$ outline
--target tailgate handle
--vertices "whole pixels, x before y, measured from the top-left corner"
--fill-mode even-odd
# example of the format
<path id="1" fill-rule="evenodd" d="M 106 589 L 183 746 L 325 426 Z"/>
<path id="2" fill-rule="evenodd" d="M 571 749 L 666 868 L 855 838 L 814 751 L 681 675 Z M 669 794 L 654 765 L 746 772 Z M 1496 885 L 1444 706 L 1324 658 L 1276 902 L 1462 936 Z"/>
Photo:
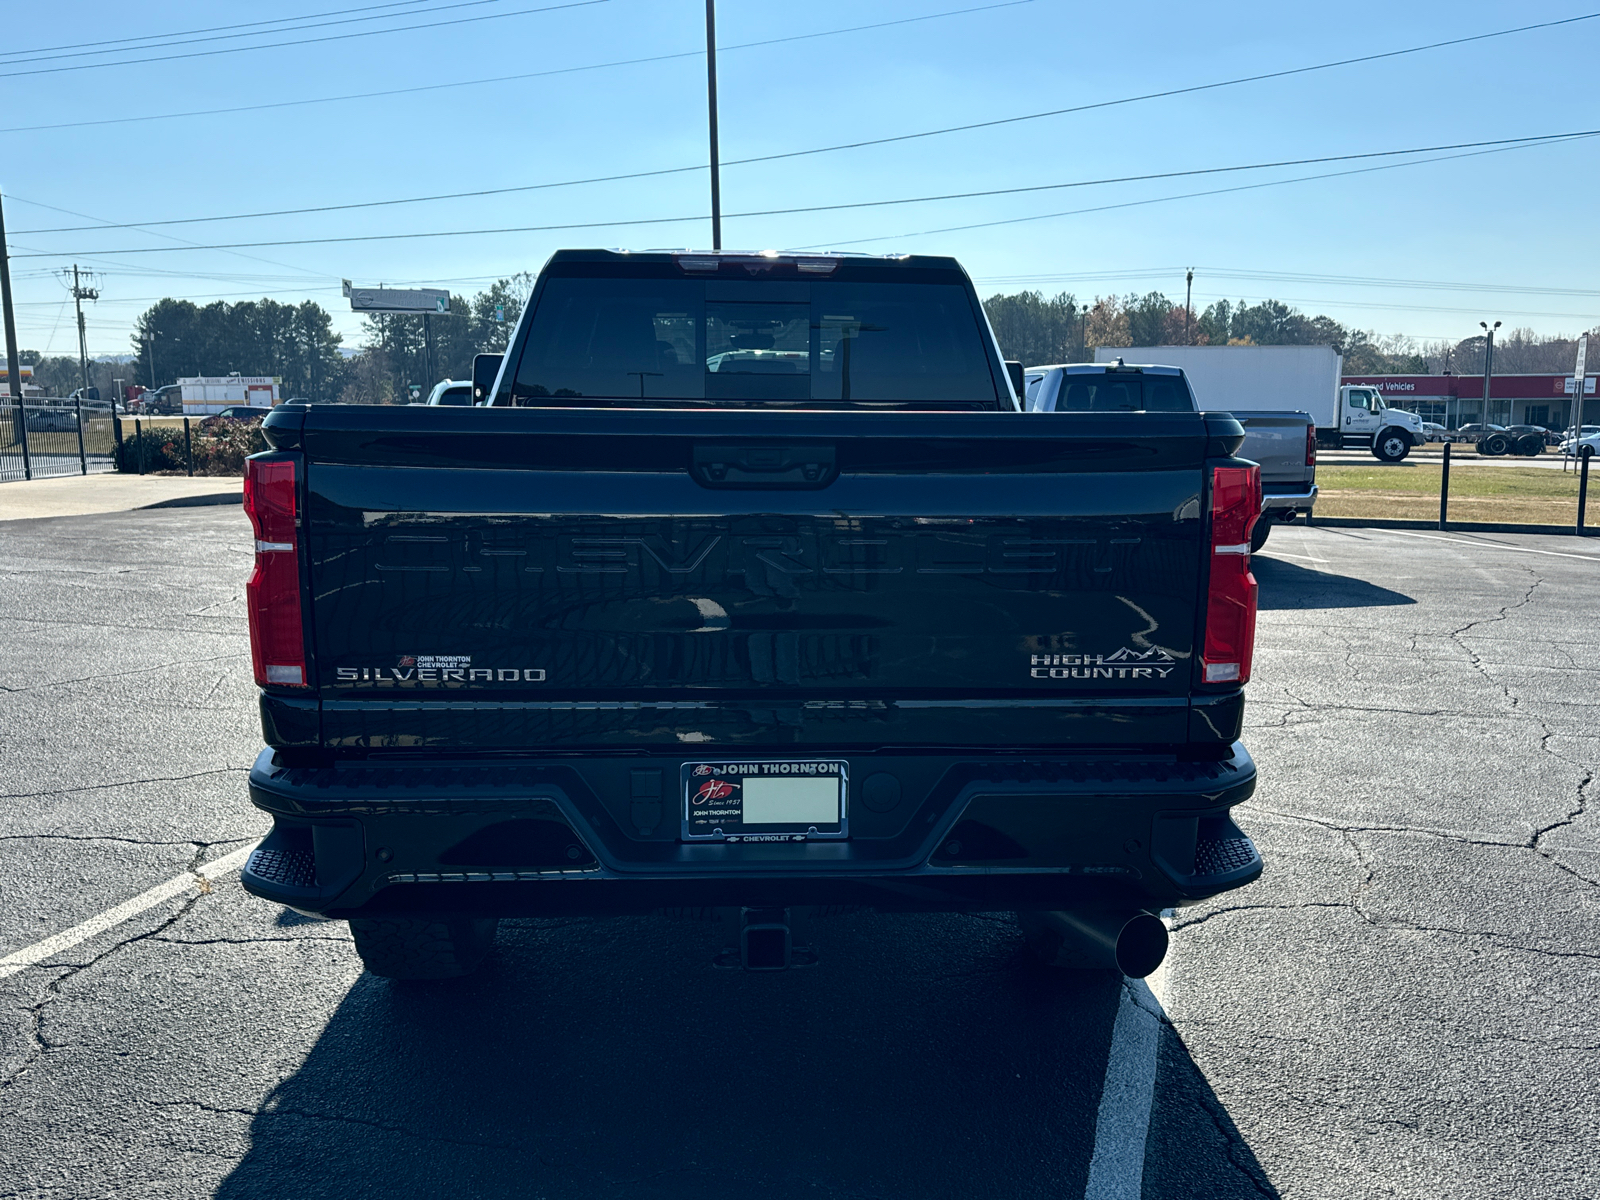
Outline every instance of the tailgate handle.
<path id="1" fill-rule="evenodd" d="M 836 452 L 834 445 L 764 443 L 736 445 L 694 445 L 692 474 L 701 485 L 710 488 L 760 488 L 817 489 L 827 487 L 837 476 Z"/>

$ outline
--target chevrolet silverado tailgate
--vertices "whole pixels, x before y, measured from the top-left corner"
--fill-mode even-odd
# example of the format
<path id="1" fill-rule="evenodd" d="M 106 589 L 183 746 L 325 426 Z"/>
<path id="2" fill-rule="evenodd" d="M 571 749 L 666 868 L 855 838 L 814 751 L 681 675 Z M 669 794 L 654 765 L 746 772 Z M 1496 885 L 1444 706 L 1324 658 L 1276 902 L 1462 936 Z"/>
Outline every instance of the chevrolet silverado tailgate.
<path id="1" fill-rule="evenodd" d="M 303 428 L 312 666 L 325 747 L 508 748 L 719 744 L 1027 746 L 1185 741 L 1203 575 L 1205 422 L 1198 414 L 1123 414 L 1038 418 L 1009 414 L 312 407 Z"/>

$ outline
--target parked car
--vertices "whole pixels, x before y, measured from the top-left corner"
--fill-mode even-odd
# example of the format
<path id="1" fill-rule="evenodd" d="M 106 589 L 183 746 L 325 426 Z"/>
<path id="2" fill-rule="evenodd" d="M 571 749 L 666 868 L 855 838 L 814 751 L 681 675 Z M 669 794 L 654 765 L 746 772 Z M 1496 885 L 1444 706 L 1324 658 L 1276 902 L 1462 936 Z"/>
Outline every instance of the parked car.
<path id="1" fill-rule="evenodd" d="M 65 432 L 77 430 L 77 412 L 75 407 L 58 404 L 47 406 L 38 406 L 28 405 L 25 409 L 26 415 L 26 427 L 29 432 Z"/>
<path id="2" fill-rule="evenodd" d="M 1170 405 L 1125 405 L 1143 375 L 1117 375 L 1104 410 L 1023 414 L 970 277 L 950 257 L 558 251 L 538 275 L 481 424 L 403 406 L 279 405 L 262 427 L 271 450 L 249 458 L 245 497 L 257 551 L 246 599 L 265 747 L 248 775 L 249 798 L 274 824 L 241 871 L 244 889 L 281 906 L 346 921 L 368 971 L 395 979 L 463 976 L 484 960 L 501 916 L 617 916 L 666 908 L 721 914 L 744 967 L 773 970 L 806 961 L 792 921 L 833 905 L 865 905 L 893 913 L 1016 911 L 1028 945 L 1046 964 L 1148 974 L 1167 949 L 1162 909 L 1196 903 L 1256 880 L 1263 860 L 1230 814 L 1255 791 L 1256 769 L 1240 739 L 1257 608 L 1248 544 L 1262 504 L 1258 465 L 1237 456 L 1246 432 L 1231 415 L 1197 413 L 1173 376 L 1153 381 Z M 806 355 L 781 374 L 711 357 L 759 340 Z"/>
<path id="3" fill-rule="evenodd" d="M 430 393 L 425 403 L 429 406 L 473 406 L 472 381 L 444 380 L 436 384 Z"/>
<path id="4" fill-rule="evenodd" d="M 254 422 L 263 420 L 270 409 L 266 407 L 243 405 L 233 405 L 220 410 L 215 416 L 233 420 L 238 420 Z"/>
<path id="5" fill-rule="evenodd" d="M 170 384 L 154 390 L 145 392 L 138 398 L 139 412 L 145 414 L 180 414 L 182 410 L 182 387 L 177 384 Z"/>
<path id="6" fill-rule="evenodd" d="M 1422 428 L 1425 439 L 1430 443 L 1441 443 L 1453 441 L 1452 431 L 1448 430 L 1444 425 L 1432 422 L 1423 422 Z"/>
<path id="7" fill-rule="evenodd" d="M 1577 438 L 1566 438 L 1558 445 L 1559 454 L 1575 457 L 1590 457 L 1600 450 L 1600 427 L 1584 426 L 1584 430 L 1593 430 L 1593 432 L 1586 432 Z"/>

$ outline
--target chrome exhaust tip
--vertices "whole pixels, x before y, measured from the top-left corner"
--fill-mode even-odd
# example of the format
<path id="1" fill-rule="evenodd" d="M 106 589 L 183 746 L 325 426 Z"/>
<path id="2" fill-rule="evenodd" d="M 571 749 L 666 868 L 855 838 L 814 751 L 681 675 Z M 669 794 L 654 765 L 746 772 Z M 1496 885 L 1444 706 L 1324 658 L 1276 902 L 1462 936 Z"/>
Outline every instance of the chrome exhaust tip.
<path id="1" fill-rule="evenodd" d="M 1017 913 L 1028 948 L 1046 965 L 1063 969 L 1105 970 L 1114 969 L 1131 978 L 1143 978 L 1154 972 L 1164 960 L 1169 946 L 1168 928 L 1160 918 L 1146 911 L 1061 910 Z"/>

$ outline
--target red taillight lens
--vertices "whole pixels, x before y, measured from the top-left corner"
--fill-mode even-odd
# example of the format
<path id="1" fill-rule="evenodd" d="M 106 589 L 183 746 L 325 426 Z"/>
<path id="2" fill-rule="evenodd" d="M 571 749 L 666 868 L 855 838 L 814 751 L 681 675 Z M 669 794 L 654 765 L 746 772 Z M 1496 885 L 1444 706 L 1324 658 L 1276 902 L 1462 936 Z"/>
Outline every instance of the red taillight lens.
<path id="1" fill-rule="evenodd" d="M 1317 434 L 1316 426 L 1312 425 L 1307 427 L 1307 436 L 1305 466 L 1310 467 L 1316 467 Z"/>
<path id="2" fill-rule="evenodd" d="M 258 685 L 307 687 L 297 548 L 296 470 L 293 459 L 248 459 L 244 488 L 244 508 L 255 530 L 256 565 L 246 588 L 247 605 L 254 672 Z"/>
<path id="3" fill-rule="evenodd" d="M 1258 467 L 1215 467 L 1213 474 L 1213 502 L 1210 576 L 1203 657 L 1204 683 L 1246 683 L 1250 677 L 1257 606 L 1257 584 L 1250 570 L 1250 535 L 1261 509 L 1262 493 Z"/>

